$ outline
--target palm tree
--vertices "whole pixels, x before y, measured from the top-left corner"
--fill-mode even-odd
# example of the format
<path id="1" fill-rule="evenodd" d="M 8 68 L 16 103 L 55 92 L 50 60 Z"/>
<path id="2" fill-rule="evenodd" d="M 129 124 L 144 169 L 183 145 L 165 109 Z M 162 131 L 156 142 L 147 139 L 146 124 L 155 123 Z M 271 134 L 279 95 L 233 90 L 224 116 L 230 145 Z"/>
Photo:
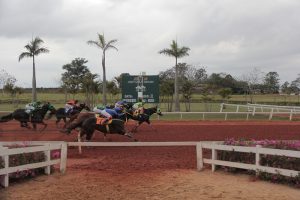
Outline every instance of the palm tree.
<path id="1" fill-rule="evenodd" d="M 41 53 L 48 53 L 49 51 L 48 49 L 44 47 L 40 47 L 41 44 L 45 42 L 40 38 L 38 37 L 35 38 L 31 40 L 30 43 L 25 46 L 26 52 L 22 52 L 19 56 L 19 62 L 25 57 L 32 57 L 33 61 L 33 69 L 32 86 L 32 97 L 33 101 L 35 101 L 37 100 L 36 87 L 36 81 L 35 64 L 35 56 L 37 56 Z"/>
<path id="2" fill-rule="evenodd" d="M 98 32 L 97 36 L 98 35 L 97 41 L 90 40 L 86 42 L 88 43 L 86 44 L 93 45 L 94 45 L 99 48 L 102 49 L 102 60 L 103 78 L 103 89 L 102 87 L 103 98 L 102 103 L 106 105 L 107 104 L 106 93 L 106 73 L 105 60 L 105 56 L 106 50 L 111 49 L 111 48 L 117 50 L 119 49 L 112 45 L 118 41 L 115 39 L 111 40 L 108 42 L 105 41 L 104 34 L 99 34 Z"/>
<path id="3" fill-rule="evenodd" d="M 184 46 L 180 48 L 178 46 L 177 41 L 173 40 L 170 46 L 170 49 L 164 49 L 158 52 L 161 54 L 166 54 L 164 55 L 175 57 L 175 82 L 174 86 L 175 96 L 175 110 L 176 112 L 180 111 L 179 99 L 178 84 L 178 72 L 177 59 L 182 57 L 190 55 L 188 54 L 188 50 L 189 52 L 190 48 Z"/>

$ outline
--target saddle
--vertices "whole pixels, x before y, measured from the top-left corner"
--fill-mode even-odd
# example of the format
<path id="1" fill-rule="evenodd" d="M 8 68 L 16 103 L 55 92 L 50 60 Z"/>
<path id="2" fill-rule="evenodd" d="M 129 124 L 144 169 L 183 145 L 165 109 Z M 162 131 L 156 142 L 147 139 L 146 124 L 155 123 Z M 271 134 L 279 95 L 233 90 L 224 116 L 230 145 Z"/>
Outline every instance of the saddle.
<path id="1" fill-rule="evenodd" d="M 108 125 L 112 123 L 112 119 L 111 119 L 108 121 L 105 120 L 107 119 L 102 117 L 96 116 L 96 124 L 99 125 Z"/>

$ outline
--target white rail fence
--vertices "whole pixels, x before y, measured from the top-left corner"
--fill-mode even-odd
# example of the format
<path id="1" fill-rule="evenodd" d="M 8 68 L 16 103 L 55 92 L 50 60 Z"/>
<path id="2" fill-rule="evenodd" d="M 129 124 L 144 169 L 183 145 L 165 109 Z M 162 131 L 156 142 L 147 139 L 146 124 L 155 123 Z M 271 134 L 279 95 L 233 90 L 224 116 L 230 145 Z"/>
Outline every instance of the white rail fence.
<path id="1" fill-rule="evenodd" d="M 235 113 L 246 114 L 247 116 L 247 121 L 249 118 L 249 114 L 250 112 L 252 116 L 255 116 L 255 114 L 259 114 L 268 115 L 268 117 L 270 121 L 273 117 L 274 113 L 278 114 L 279 115 L 285 115 L 289 116 L 289 120 L 291 121 L 292 120 L 294 115 L 300 115 L 300 107 L 292 106 L 278 106 L 274 105 L 254 104 L 248 104 L 244 105 L 238 104 L 228 104 L 222 103 L 220 106 L 220 112 L 225 113 L 226 116 L 230 113 Z M 224 112 L 224 107 L 231 107 L 236 110 L 235 111 L 229 112 Z"/>
<path id="2" fill-rule="evenodd" d="M 268 173 L 279 174 L 286 176 L 297 176 L 300 172 L 292 170 L 269 167 L 260 165 L 260 155 L 262 154 L 282 156 L 300 158 L 300 151 L 285 150 L 277 149 L 263 148 L 258 145 L 255 147 L 235 146 L 227 145 L 223 145 L 221 141 L 215 142 L 211 142 L 205 141 L 207 142 L 133 142 L 112 142 L 108 143 L 104 142 L 69 142 L 68 145 L 81 147 L 82 146 L 97 146 L 101 147 L 105 146 L 114 147 L 137 147 L 160 146 L 195 146 L 196 148 L 197 169 L 202 171 L 204 164 L 211 164 L 212 168 L 212 171 L 215 171 L 217 165 L 251 170 L 258 171 L 263 171 Z M 234 162 L 218 160 L 217 151 L 227 151 L 242 152 L 255 153 L 255 164 L 249 164 Z M 212 153 L 211 159 L 203 158 L 203 149 L 211 149 Z"/>
<path id="3" fill-rule="evenodd" d="M 265 155 L 287 156 L 288 157 L 300 158 L 300 151 L 286 150 L 277 149 L 263 148 L 259 145 L 255 147 L 237 146 L 224 145 L 213 142 L 207 143 L 209 142 L 201 142 L 197 144 L 197 166 L 198 170 L 202 169 L 204 164 L 211 164 L 212 171 L 216 171 L 216 166 L 224 166 L 238 168 L 242 169 L 253 170 L 257 172 L 260 171 L 275 174 L 280 174 L 286 176 L 293 177 L 299 175 L 300 171 L 290 170 L 286 169 L 269 167 L 260 165 L 260 155 L 264 154 Z M 218 161 L 217 151 L 228 151 L 254 153 L 255 155 L 255 164 L 249 164 L 219 160 Z M 212 153 L 211 159 L 203 158 L 203 149 L 211 149 L 211 155 Z"/>
<path id="4" fill-rule="evenodd" d="M 223 145 L 222 142 L 211 142 L 207 141 L 203 142 L 130 142 L 71 142 L 67 143 L 63 142 L 30 142 L 29 144 L 40 146 L 37 146 L 13 149 L 9 149 L 1 146 L 8 145 L 8 142 L 0 142 L 0 156 L 3 158 L 5 164 L 4 168 L 0 169 L 0 177 L 4 175 L 4 178 L 1 183 L 6 187 L 8 186 L 9 174 L 21 170 L 45 167 L 45 173 L 50 175 L 50 166 L 56 164 L 60 163 L 60 169 L 63 174 L 66 170 L 67 150 L 67 146 L 76 146 L 80 147 L 84 146 L 105 147 L 132 147 L 177 146 L 194 146 L 196 151 L 197 169 L 201 171 L 204 167 L 204 164 L 211 164 L 212 171 L 216 171 L 216 166 L 224 166 L 244 169 L 258 171 L 263 171 L 268 173 L 279 174 L 292 177 L 298 175 L 300 171 L 269 167 L 260 165 L 260 155 L 273 155 L 300 158 L 300 151 L 285 150 L 264 148 L 260 146 L 253 147 L 237 146 Z M 37 151 L 44 151 L 47 158 L 45 162 L 24 165 L 15 167 L 9 167 L 8 161 L 10 155 L 33 152 Z M 255 154 L 255 164 L 250 164 L 227 161 L 219 160 L 218 157 L 218 151 L 223 151 L 246 152 Z M 50 160 L 50 150 L 61 149 L 61 159 Z M 211 158 L 204 158 L 204 149 L 211 149 Z M 16 144 L 16 142 L 12 142 L 10 143 Z"/>
<path id="5" fill-rule="evenodd" d="M 56 164 L 60 164 L 60 173 L 64 173 L 66 169 L 67 151 L 67 143 L 63 142 L 50 142 L 46 143 L 40 142 L 27 142 L 25 147 L 11 148 L 5 146 L 16 144 L 24 144 L 24 142 L 0 142 L 0 156 L 4 162 L 4 168 L 0 168 L 0 184 L 5 187 L 9 187 L 9 174 L 16 172 L 30 169 L 43 168 L 45 169 L 45 173 L 49 175 L 50 173 L 51 166 Z M 44 152 L 46 159 L 45 161 L 41 162 L 22 165 L 17 166 L 13 167 L 9 166 L 9 157 L 12 155 L 28 153 L 32 153 L 35 152 Z M 60 150 L 60 159 L 51 159 L 51 150 Z"/>

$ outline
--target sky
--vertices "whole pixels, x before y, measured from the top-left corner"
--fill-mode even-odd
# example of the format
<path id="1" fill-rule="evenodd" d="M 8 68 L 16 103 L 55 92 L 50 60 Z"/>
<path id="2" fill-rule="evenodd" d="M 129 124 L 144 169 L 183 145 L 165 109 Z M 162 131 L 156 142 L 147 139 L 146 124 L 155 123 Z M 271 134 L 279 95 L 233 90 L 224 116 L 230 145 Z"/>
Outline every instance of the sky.
<path id="1" fill-rule="evenodd" d="M 56 87 L 60 85 L 60 79 L 63 72 L 62 66 L 69 63 L 76 58 L 84 58 L 88 60 L 87 66 L 92 73 L 98 73 L 102 78 L 101 50 L 93 46 L 87 45 L 87 40 L 97 40 L 97 33 L 104 34 L 107 41 L 114 39 L 119 40 L 114 44 L 119 50 L 109 49 L 106 54 L 106 64 L 108 81 L 124 72 L 134 75 L 144 72 L 148 75 L 157 75 L 160 71 L 164 71 L 175 65 L 175 59 L 158 53 L 162 49 L 169 48 L 172 40 L 177 40 L 179 46 L 185 46 L 190 48 L 189 55 L 178 60 L 197 67 L 204 67 L 209 74 L 223 72 L 239 78 L 256 68 L 266 73 L 273 71 L 278 72 L 281 82 L 295 80 L 300 72 L 300 0 L 151 0 L 0 0 L 0 70 L 4 70 L 15 77 L 19 86 L 26 87 L 31 87 L 32 73 L 32 60 L 28 57 L 18 62 L 18 56 L 25 50 L 24 46 L 30 42 L 32 38 L 38 36 L 44 40 L 43 47 L 47 47 L 51 51 L 47 54 L 41 54 L 36 57 L 36 67 L 37 87 Z"/>

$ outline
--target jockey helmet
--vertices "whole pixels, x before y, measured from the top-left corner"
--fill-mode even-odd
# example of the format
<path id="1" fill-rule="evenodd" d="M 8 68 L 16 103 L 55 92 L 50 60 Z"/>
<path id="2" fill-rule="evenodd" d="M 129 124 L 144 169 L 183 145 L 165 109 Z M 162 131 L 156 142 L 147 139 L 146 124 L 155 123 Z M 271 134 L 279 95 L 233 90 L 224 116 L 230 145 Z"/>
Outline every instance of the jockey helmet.
<path id="1" fill-rule="evenodd" d="M 97 105 L 96 108 L 100 110 L 102 110 L 106 109 L 106 106 L 101 104 L 99 105 Z"/>

